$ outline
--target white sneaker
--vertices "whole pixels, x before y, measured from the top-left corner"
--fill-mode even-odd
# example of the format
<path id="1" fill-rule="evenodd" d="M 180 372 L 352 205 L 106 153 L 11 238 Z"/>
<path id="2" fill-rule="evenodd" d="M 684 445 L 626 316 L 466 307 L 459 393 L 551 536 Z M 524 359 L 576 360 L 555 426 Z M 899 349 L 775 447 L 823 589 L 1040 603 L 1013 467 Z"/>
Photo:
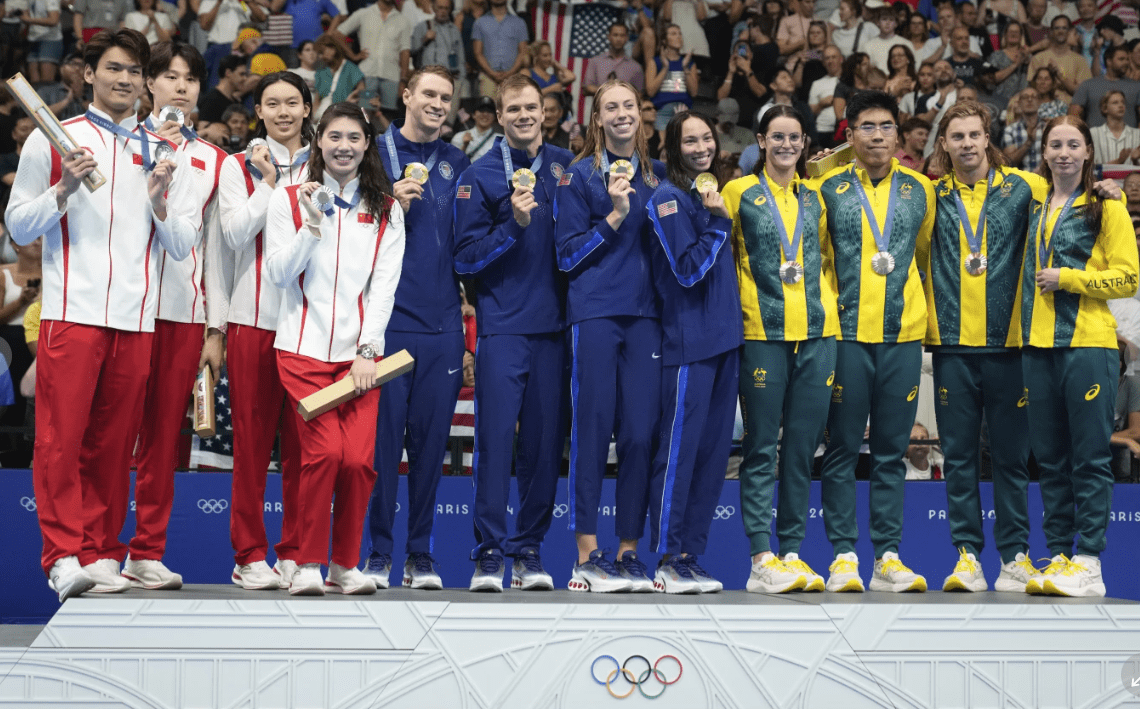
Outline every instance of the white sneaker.
<path id="1" fill-rule="evenodd" d="M 1032 595 L 1041 595 L 1046 593 L 1044 589 L 1044 582 L 1048 579 L 1066 570 L 1069 563 L 1069 559 L 1064 554 L 1053 556 L 1048 565 L 1035 577 L 1031 577 L 1026 583 L 1025 593 Z"/>
<path id="2" fill-rule="evenodd" d="M 377 589 L 374 582 L 355 567 L 347 568 L 334 563 L 330 563 L 328 576 L 325 582 L 325 590 L 330 593 L 339 593 L 347 595 L 370 595 L 375 593 Z"/>
<path id="3" fill-rule="evenodd" d="M 835 561 L 829 567 L 830 575 L 826 585 L 826 590 L 830 592 L 864 592 L 864 585 L 858 570 L 858 559 L 855 551 L 836 555 Z"/>
<path id="4" fill-rule="evenodd" d="M 117 560 L 105 557 L 83 567 L 83 569 L 96 584 L 88 592 L 95 593 L 123 593 L 131 587 L 131 581 L 120 575 L 120 565 Z"/>
<path id="5" fill-rule="evenodd" d="M 1053 595 L 1075 597 L 1103 597 L 1107 594 L 1101 571 L 1101 564 L 1098 558 L 1085 555 L 1076 555 L 1070 560 L 1064 570 L 1045 579 L 1043 583 L 1044 592 Z"/>
<path id="6" fill-rule="evenodd" d="M 807 579 L 800 573 L 787 568 L 782 561 L 772 554 L 752 564 L 750 576 L 746 585 L 746 591 L 754 593 L 764 593 L 775 594 L 804 589 L 807 585 Z"/>
<path id="7" fill-rule="evenodd" d="M 790 570 L 804 576 L 807 582 L 806 586 L 802 590 L 805 592 L 821 592 L 825 590 L 825 582 L 823 578 L 812 570 L 811 567 L 799 558 L 797 553 L 787 553 L 782 560 L 785 567 Z"/>
<path id="8" fill-rule="evenodd" d="M 297 570 L 297 564 L 291 560 L 278 558 L 273 567 L 273 571 L 277 574 L 279 582 L 279 588 L 288 590 L 291 584 L 292 579 Z"/>
<path id="9" fill-rule="evenodd" d="M 87 591 L 91 590 L 96 584 L 95 580 L 79 565 L 77 557 L 69 556 L 57 560 L 51 568 L 48 581 L 49 586 L 52 590 L 57 592 L 60 604 L 69 598 L 78 596 Z"/>
<path id="10" fill-rule="evenodd" d="M 320 564 L 313 563 L 299 565 L 291 580 L 289 591 L 290 595 L 323 596 L 326 590 L 325 582 L 321 575 Z"/>
<path id="11" fill-rule="evenodd" d="M 980 592 L 988 590 L 988 585 L 981 566 L 974 554 L 968 553 L 963 547 L 960 551 L 960 557 L 951 575 L 946 578 L 942 588 L 943 592 L 959 591 L 972 592 Z"/>
<path id="12" fill-rule="evenodd" d="M 882 559 L 876 561 L 872 578 L 870 584 L 870 591 L 899 593 L 906 592 L 925 592 L 928 588 L 924 577 L 915 573 L 901 562 L 896 552 L 885 552 Z"/>
<path id="13" fill-rule="evenodd" d="M 1041 575 L 1041 571 L 1037 569 L 1024 553 L 1018 553 L 1013 561 L 1003 564 L 999 576 L 995 582 L 995 591 L 1001 592 L 1022 593 L 1027 592 L 1027 586 L 1031 580 L 1036 584 L 1038 579 Z"/>
<path id="14" fill-rule="evenodd" d="M 275 590 L 279 588 L 280 580 L 277 574 L 263 560 L 244 565 L 235 565 L 231 578 L 232 582 L 246 590 Z"/>
<path id="15" fill-rule="evenodd" d="M 168 569 L 161 560 L 133 560 L 128 556 L 123 568 L 121 575 L 129 580 L 131 588 L 141 588 L 149 590 L 176 590 L 181 588 L 183 584 L 182 577 Z"/>

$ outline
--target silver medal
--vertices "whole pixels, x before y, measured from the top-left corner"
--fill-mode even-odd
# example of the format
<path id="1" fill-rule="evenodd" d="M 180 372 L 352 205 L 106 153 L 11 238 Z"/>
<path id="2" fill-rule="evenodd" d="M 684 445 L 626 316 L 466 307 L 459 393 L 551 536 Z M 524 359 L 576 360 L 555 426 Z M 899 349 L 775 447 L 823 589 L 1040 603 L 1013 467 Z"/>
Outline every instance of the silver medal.
<path id="1" fill-rule="evenodd" d="M 172 105 L 168 105 L 161 108 L 158 114 L 160 120 L 160 124 L 170 121 L 176 122 L 179 126 L 183 126 L 185 122 L 185 115 L 183 111 L 177 107 Z"/>
<path id="2" fill-rule="evenodd" d="M 155 165 L 165 160 L 174 160 L 175 154 L 175 150 L 169 143 L 161 142 L 154 148 L 154 161 Z"/>
<path id="3" fill-rule="evenodd" d="M 789 285 L 795 284 L 802 279 L 804 272 L 803 266 L 795 260 L 790 260 L 783 263 L 779 268 L 779 275 L 782 282 Z"/>
<path id="4" fill-rule="evenodd" d="M 871 263 L 873 271 L 877 274 L 885 276 L 891 273 L 895 267 L 895 259 L 889 252 L 883 251 L 878 251 L 872 258 Z"/>
<path id="5" fill-rule="evenodd" d="M 247 144 L 245 155 L 247 161 L 251 161 L 254 149 L 261 146 L 264 146 L 268 148 L 268 144 L 266 140 L 262 138 L 252 138 Z"/>
<path id="6" fill-rule="evenodd" d="M 974 252 L 969 254 L 965 260 L 964 264 L 966 272 L 974 277 L 985 273 L 988 265 L 988 260 L 986 256 L 978 252 Z"/>
<path id="7" fill-rule="evenodd" d="M 326 213 L 331 209 L 334 202 L 334 193 L 332 189 L 327 186 L 322 186 L 314 191 L 311 196 L 311 202 L 316 209 L 322 213 Z"/>

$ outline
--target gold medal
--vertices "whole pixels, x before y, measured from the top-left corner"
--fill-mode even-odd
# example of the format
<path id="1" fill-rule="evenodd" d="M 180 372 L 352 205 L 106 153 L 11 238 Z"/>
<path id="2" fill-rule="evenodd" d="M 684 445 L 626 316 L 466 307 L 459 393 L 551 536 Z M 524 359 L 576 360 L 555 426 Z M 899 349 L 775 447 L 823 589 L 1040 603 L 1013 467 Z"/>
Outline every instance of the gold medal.
<path id="1" fill-rule="evenodd" d="M 516 188 L 533 189 L 537 181 L 536 174 L 527 168 L 519 168 L 512 174 L 512 185 Z"/>
<path id="2" fill-rule="evenodd" d="M 610 167 L 610 175 L 614 177 L 623 177 L 628 180 L 632 180 L 634 172 L 633 164 L 627 160 L 621 159 L 612 163 Z"/>
<path id="3" fill-rule="evenodd" d="M 413 162 L 406 165 L 404 173 L 404 177 L 422 185 L 427 182 L 429 174 L 429 170 L 423 163 Z"/>
<path id="4" fill-rule="evenodd" d="M 708 191 L 715 191 L 719 188 L 719 183 L 716 177 L 710 173 L 704 172 L 698 175 L 695 179 L 695 186 L 698 193 L 704 193 Z"/>

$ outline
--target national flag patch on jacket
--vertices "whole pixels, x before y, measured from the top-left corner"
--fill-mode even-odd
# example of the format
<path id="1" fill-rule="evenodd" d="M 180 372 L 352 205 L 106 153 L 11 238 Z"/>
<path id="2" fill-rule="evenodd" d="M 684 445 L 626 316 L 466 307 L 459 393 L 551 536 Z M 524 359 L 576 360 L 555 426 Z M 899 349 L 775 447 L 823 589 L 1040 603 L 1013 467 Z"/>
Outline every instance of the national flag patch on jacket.
<path id="1" fill-rule="evenodd" d="M 198 169 L 204 172 L 206 171 L 206 166 L 205 161 L 201 159 L 196 157 L 191 157 L 191 167 Z"/>
<path id="2" fill-rule="evenodd" d="M 672 200 L 658 205 L 657 210 L 659 218 L 669 215 L 677 213 L 678 208 L 676 200 Z"/>
<path id="3" fill-rule="evenodd" d="M 457 189 L 456 198 L 463 199 L 471 199 L 471 187 L 468 185 L 460 185 Z"/>

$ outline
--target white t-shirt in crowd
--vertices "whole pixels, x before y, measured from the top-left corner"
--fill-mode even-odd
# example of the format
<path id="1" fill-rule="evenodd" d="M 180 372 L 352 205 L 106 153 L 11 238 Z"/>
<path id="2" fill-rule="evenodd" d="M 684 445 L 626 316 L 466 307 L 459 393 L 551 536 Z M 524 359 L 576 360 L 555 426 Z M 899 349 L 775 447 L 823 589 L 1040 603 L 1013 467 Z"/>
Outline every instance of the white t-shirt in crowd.
<path id="1" fill-rule="evenodd" d="M 834 96 L 838 81 L 838 77 L 827 76 L 813 81 L 809 91 L 809 104 L 813 105 L 829 96 Z M 834 132 L 837 124 L 835 112 L 833 107 L 829 106 L 822 109 L 816 116 L 816 128 L 818 133 L 823 134 Z"/>

